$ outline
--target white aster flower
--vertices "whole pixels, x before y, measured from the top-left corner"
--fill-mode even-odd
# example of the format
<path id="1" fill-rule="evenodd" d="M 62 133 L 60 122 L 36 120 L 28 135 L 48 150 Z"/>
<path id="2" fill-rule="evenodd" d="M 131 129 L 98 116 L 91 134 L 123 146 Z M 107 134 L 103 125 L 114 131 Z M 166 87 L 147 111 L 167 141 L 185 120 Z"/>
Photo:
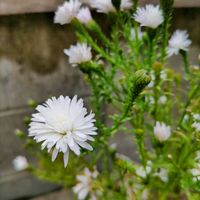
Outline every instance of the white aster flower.
<path id="1" fill-rule="evenodd" d="M 111 0 L 91 0 L 90 3 L 91 7 L 95 8 L 97 11 L 97 12 L 102 13 L 106 13 L 106 14 L 110 12 L 115 12 L 116 10 L 114 6 L 113 5 Z"/>
<path id="2" fill-rule="evenodd" d="M 143 178 L 146 178 L 149 173 L 151 172 L 151 168 L 152 162 L 151 161 L 147 161 L 147 164 L 145 169 L 143 166 L 140 166 L 140 167 L 136 169 L 136 174 L 139 176 Z"/>
<path id="3" fill-rule="evenodd" d="M 77 43 L 77 45 L 71 45 L 69 49 L 64 49 L 64 53 L 68 56 L 69 56 L 69 63 L 73 65 L 71 66 L 77 66 L 79 64 L 90 61 L 92 58 L 91 47 L 87 46 L 87 44 L 85 43 Z"/>
<path id="4" fill-rule="evenodd" d="M 162 97 L 161 95 L 158 101 L 159 103 L 164 105 L 165 103 L 166 105 L 167 99 L 167 98 L 164 94 Z"/>
<path id="5" fill-rule="evenodd" d="M 155 138 L 161 142 L 168 140 L 171 135 L 171 131 L 170 126 L 168 126 L 165 124 L 161 122 L 160 124 L 160 122 L 156 122 L 156 126 L 154 128 L 154 134 Z"/>
<path id="6" fill-rule="evenodd" d="M 79 11 L 76 17 L 77 17 L 78 20 L 83 24 L 87 24 L 93 20 L 91 14 L 90 9 L 87 7 L 82 7 Z"/>
<path id="7" fill-rule="evenodd" d="M 154 172 L 154 176 L 159 177 L 157 178 L 161 178 L 159 179 L 164 182 L 168 182 L 168 173 L 166 169 L 162 168 L 160 169 L 159 170 L 159 171 L 155 173 Z"/>
<path id="8" fill-rule="evenodd" d="M 12 161 L 14 169 L 17 171 L 21 171 L 25 170 L 28 166 L 28 162 L 26 158 L 27 157 L 21 156 L 20 155 L 18 156 Z"/>
<path id="9" fill-rule="evenodd" d="M 169 57 L 175 54 L 176 55 L 178 54 L 180 50 L 187 51 L 188 51 L 188 48 L 192 42 L 188 39 L 189 35 L 188 35 L 187 31 L 183 30 L 176 30 L 173 34 L 169 41 L 168 53 L 168 57 Z"/>
<path id="10" fill-rule="evenodd" d="M 199 121 L 200 121 L 200 114 L 195 113 L 197 114 L 192 114 L 194 120 Z"/>
<path id="11" fill-rule="evenodd" d="M 138 8 L 134 16 L 135 21 L 139 22 L 141 26 L 144 26 L 149 27 L 154 29 L 158 27 L 164 20 L 163 14 L 159 6 L 149 5 L 144 6 L 146 7 Z"/>
<path id="12" fill-rule="evenodd" d="M 73 187 L 73 192 L 78 195 L 78 200 L 85 200 L 88 195 L 90 192 L 90 200 L 96 200 L 96 198 L 94 192 L 91 187 L 92 185 L 93 180 L 97 178 L 98 174 L 98 172 L 99 171 L 95 170 L 92 172 L 87 168 L 85 168 L 82 174 L 77 175 L 76 178 L 78 182 L 78 184 L 77 185 Z"/>
<path id="13" fill-rule="evenodd" d="M 133 4 L 132 0 L 121 0 L 120 10 L 123 10 L 121 11 L 126 10 L 127 10 L 132 8 Z"/>
<path id="14" fill-rule="evenodd" d="M 196 129 L 196 131 L 200 132 L 200 123 L 198 122 L 194 122 L 192 125 L 192 127 Z"/>
<path id="15" fill-rule="evenodd" d="M 95 115 L 93 113 L 87 114 L 87 109 L 84 107 L 82 99 L 77 100 L 77 96 L 75 96 L 71 99 L 67 96 L 65 97 L 61 96 L 58 98 L 53 97 L 47 100 L 43 105 L 39 105 L 36 109 L 38 113 L 33 114 L 32 117 L 29 130 L 29 136 L 33 136 L 37 143 L 42 142 L 42 149 L 47 148 L 49 153 L 53 149 L 52 157 L 52 161 L 55 160 L 59 152 L 62 152 L 64 155 L 64 165 L 66 168 L 68 161 L 69 153 L 69 149 L 79 156 L 81 147 L 88 150 L 94 150 L 86 141 L 93 141 L 92 135 L 96 135 L 96 128 L 94 125 L 95 120 L 94 117 Z"/>
<path id="16" fill-rule="evenodd" d="M 81 6 L 81 2 L 78 0 L 72 0 L 68 1 L 64 3 L 63 4 L 63 5 L 58 7 L 57 11 L 55 12 L 54 23 L 58 23 L 62 25 L 70 23 L 76 16 Z"/>
<path id="17" fill-rule="evenodd" d="M 199 168 L 194 168 L 190 170 L 191 173 L 193 177 L 193 181 L 200 181 L 200 165 L 196 166 Z"/>

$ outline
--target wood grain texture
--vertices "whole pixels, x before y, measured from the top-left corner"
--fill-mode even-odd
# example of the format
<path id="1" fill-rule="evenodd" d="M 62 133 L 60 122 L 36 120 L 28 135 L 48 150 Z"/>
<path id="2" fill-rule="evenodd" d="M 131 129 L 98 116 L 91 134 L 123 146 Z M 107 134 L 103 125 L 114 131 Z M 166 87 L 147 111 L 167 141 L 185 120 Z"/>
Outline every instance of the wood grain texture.
<path id="1" fill-rule="evenodd" d="M 175 0 L 174 2 L 174 6 L 177 7 L 200 7 L 200 0 Z M 140 0 L 141 5 L 142 4 L 153 3 L 159 3 L 159 0 Z"/>
<path id="2" fill-rule="evenodd" d="M 0 0 L 0 15 L 20 14 L 26 13 L 43 12 L 47 12 L 54 11 L 58 5 L 62 3 L 65 0 Z"/>
<path id="3" fill-rule="evenodd" d="M 51 12 L 55 10 L 59 4 L 60 4 L 65 0 L 0 0 L 0 15 L 22 14 L 27 13 L 47 12 Z M 175 7 L 200 7 L 200 0 L 175 0 Z M 157 3 L 160 1 L 156 0 L 140 0 L 141 5 L 142 4 L 149 3 Z"/>

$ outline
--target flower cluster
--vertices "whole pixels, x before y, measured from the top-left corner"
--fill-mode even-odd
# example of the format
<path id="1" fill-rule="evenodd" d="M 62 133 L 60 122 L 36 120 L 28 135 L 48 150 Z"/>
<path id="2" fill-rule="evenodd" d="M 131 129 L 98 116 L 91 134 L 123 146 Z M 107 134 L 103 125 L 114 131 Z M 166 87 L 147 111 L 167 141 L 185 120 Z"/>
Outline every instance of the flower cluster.
<path id="1" fill-rule="evenodd" d="M 91 107 L 93 112 L 88 112 L 83 103 L 83 99 L 79 99 L 75 96 L 71 98 L 68 96 L 52 97 L 43 104 L 36 107 L 36 112 L 32 116 L 29 126 L 29 136 L 50 153 L 53 161 L 58 157 L 57 161 L 53 166 L 55 170 L 49 167 L 49 160 L 42 154 L 41 171 L 36 173 L 43 177 L 48 174 L 47 179 L 68 186 L 73 186 L 73 191 L 79 200 L 89 199 L 93 200 L 102 199 L 180 199 L 184 196 L 188 196 L 188 199 L 199 199 L 199 148 L 200 116 L 199 112 L 200 94 L 200 69 L 199 64 L 192 68 L 189 62 L 188 53 L 191 42 L 187 31 L 178 29 L 171 35 L 169 29 L 171 23 L 173 7 L 172 2 L 162 0 L 160 5 L 148 4 L 140 8 L 138 1 L 126 0 L 68 0 L 59 7 L 55 13 L 54 22 L 62 25 L 70 23 L 76 30 L 77 43 L 64 50 L 64 54 L 69 57 L 69 64 L 81 70 L 85 79 L 91 88 Z M 177 70 L 169 66 L 171 62 L 170 56 L 180 54 L 183 61 L 184 70 Z M 107 20 L 103 29 L 92 16 L 93 10 Z M 15 165 L 19 169 L 26 165 L 25 160 L 19 159 Z M 120 139 L 120 145 L 110 145 L 116 138 Z M 74 153 L 68 166 L 69 154 L 70 150 Z M 109 25 L 108 31 L 104 34 L 104 27 Z M 63 157 L 65 169 L 59 155 Z M 127 150 L 129 143 L 131 151 Z M 127 143 L 123 143 L 124 138 Z"/>

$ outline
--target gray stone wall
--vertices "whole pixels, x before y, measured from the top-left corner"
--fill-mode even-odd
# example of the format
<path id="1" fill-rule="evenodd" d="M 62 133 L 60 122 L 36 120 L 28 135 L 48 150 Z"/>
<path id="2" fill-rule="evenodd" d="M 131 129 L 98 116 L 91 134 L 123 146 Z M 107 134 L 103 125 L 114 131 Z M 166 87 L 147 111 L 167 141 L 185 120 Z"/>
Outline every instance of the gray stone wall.
<path id="1" fill-rule="evenodd" d="M 52 96 L 57 96 L 61 94 L 70 96 L 77 94 L 84 98 L 88 96 L 89 91 L 82 79 L 81 74 L 78 70 L 68 65 L 67 57 L 63 53 L 63 49 L 67 47 L 76 40 L 72 30 L 69 26 L 60 26 L 53 24 L 53 14 L 30 14 L 28 15 L 21 15 L 1 17 L 0 24 L 0 144 L 1 148 L 0 155 L 0 199 L 3 200 L 35 195 L 42 192 L 52 190 L 53 186 L 39 182 L 31 176 L 25 173 L 15 173 L 11 161 L 18 155 L 25 155 L 21 141 L 13 134 L 16 128 L 24 129 L 23 120 L 25 116 L 30 115 L 31 111 L 27 105 L 28 99 L 33 99 L 40 103 Z"/>
<path id="2" fill-rule="evenodd" d="M 29 14 L 25 15 L 19 15 L 0 17 L 0 145 L 1 149 L 0 156 L 0 200 L 7 200 L 16 198 L 29 197 L 53 190 L 56 186 L 39 181 L 26 173 L 18 173 L 14 172 L 11 162 L 19 154 L 25 155 L 21 142 L 14 134 L 14 130 L 17 128 L 25 129 L 23 122 L 23 117 L 32 113 L 27 104 L 28 99 L 34 99 L 38 103 L 42 102 L 51 96 L 57 96 L 61 94 L 70 96 L 77 94 L 85 99 L 89 95 L 89 90 L 83 80 L 81 73 L 77 70 L 68 65 L 67 58 L 63 53 L 63 49 L 69 47 L 69 45 L 75 41 L 75 37 L 70 26 L 61 26 L 53 24 L 53 14 Z M 192 64 L 196 64 L 200 46 L 200 14 L 199 9 L 177 9 L 175 12 L 175 19 L 173 23 L 172 29 L 179 28 L 188 30 L 193 41 L 193 45 L 191 49 L 190 56 L 192 60 Z M 174 67 L 181 65 L 180 57 L 173 57 L 171 62 Z M 120 151 L 131 152 L 132 148 L 128 149 L 124 149 L 120 142 Z M 125 139 L 124 142 L 130 142 L 130 139 Z M 53 194 L 54 200 L 56 198 Z"/>

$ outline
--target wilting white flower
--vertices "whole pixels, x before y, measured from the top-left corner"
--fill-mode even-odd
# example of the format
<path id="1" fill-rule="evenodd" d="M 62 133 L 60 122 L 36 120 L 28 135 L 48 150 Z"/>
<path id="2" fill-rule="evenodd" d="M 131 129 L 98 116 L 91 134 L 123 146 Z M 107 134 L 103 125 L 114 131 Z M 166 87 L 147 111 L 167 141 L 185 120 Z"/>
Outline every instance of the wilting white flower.
<path id="1" fill-rule="evenodd" d="M 187 31 L 183 30 L 176 30 L 173 34 L 169 41 L 168 53 L 168 57 L 172 56 L 173 54 L 177 55 L 178 54 L 180 50 L 187 51 L 188 51 L 188 48 L 192 42 L 188 39 L 189 35 L 188 35 Z"/>
<path id="2" fill-rule="evenodd" d="M 81 23 L 86 24 L 87 24 L 93 20 L 91 14 L 90 9 L 87 7 L 82 7 L 79 11 L 76 17 L 77 17 L 77 18 Z"/>
<path id="3" fill-rule="evenodd" d="M 71 99 L 67 96 L 65 97 L 61 96 L 58 98 L 53 97 L 47 100 L 43 105 L 39 105 L 36 109 L 38 113 L 33 114 L 32 117 L 29 130 L 29 136 L 33 136 L 37 143 L 42 142 L 42 149 L 47 148 L 49 153 L 53 149 L 52 156 L 52 161 L 55 160 L 59 152 L 62 152 L 64 155 L 64 165 L 66 168 L 68 161 L 69 153 L 69 149 L 79 156 L 81 147 L 88 150 L 93 150 L 92 146 L 87 143 L 88 140 L 93 141 L 92 135 L 96 135 L 96 128 L 94 125 L 95 120 L 94 117 L 95 115 L 92 113 L 88 114 L 86 109 L 83 104 L 83 100 L 81 99 L 77 100 L 77 96 L 75 96 Z"/>
<path id="4" fill-rule="evenodd" d="M 155 138 L 161 142 L 168 140 L 171 135 L 171 131 L 170 126 L 166 126 L 165 124 L 161 122 L 160 124 L 160 122 L 156 122 L 156 126 L 154 128 L 154 134 Z"/>
<path id="5" fill-rule="evenodd" d="M 136 31 L 133 27 L 131 30 L 131 34 L 130 32 L 131 39 L 135 39 L 136 38 L 136 34 L 137 32 L 137 36 L 139 40 L 141 40 L 144 34 L 141 30 L 140 26 Z"/>
<path id="6" fill-rule="evenodd" d="M 164 182 L 168 182 L 168 173 L 166 169 L 162 168 L 158 170 L 160 171 L 155 173 L 154 172 L 154 176 L 158 177 Z"/>
<path id="7" fill-rule="evenodd" d="M 73 187 L 73 192 L 78 195 L 78 200 L 84 200 L 88 195 L 90 192 L 90 200 L 96 200 L 96 198 L 94 192 L 93 192 L 91 187 L 93 180 L 97 178 L 98 174 L 98 172 L 99 171 L 95 170 L 92 172 L 87 168 L 85 168 L 82 174 L 77 175 L 76 178 L 78 182 L 78 184 L 77 185 Z"/>
<path id="8" fill-rule="evenodd" d="M 58 23 L 62 25 L 70 23 L 76 16 L 81 6 L 81 4 L 79 0 L 72 0 L 68 1 L 64 3 L 62 4 L 64 5 L 59 6 L 56 12 L 55 11 L 54 23 Z"/>
<path id="9" fill-rule="evenodd" d="M 144 6 L 146 7 L 138 8 L 134 16 L 135 21 L 139 22 L 141 26 L 144 26 L 149 27 L 154 29 L 158 27 L 164 20 L 163 14 L 159 6 L 149 5 Z"/>
<path id="10" fill-rule="evenodd" d="M 167 97 L 164 95 L 160 97 L 158 101 L 160 104 L 166 104 L 167 100 Z"/>
<path id="11" fill-rule="evenodd" d="M 91 0 L 90 3 L 91 7 L 95 8 L 97 11 L 97 12 L 101 13 L 105 13 L 114 12 L 116 11 L 115 7 L 113 5 L 111 0 Z"/>
<path id="12" fill-rule="evenodd" d="M 12 161 L 14 168 L 16 171 L 20 171 L 25 170 L 28 166 L 28 162 L 26 158 L 27 157 L 21 156 L 20 155 L 18 156 Z"/>
<path id="13" fill-rule="evenodd" d="M 69 56 L 69 63 L 73 65 L 71 66 L 77 66 L 79 64 L 90 61 L 92 58 L 91 47 L 87 46 L 87 44 L 85 43 L 77 43 L 77 45 L 71 45 L 69 49 L 64 49 L 64 53 L 68 56 Z"/>
<path id="14" fill-rule="evenodd" d="M 151 172 L 151 168 L 152 162 L 151 161 L 147 161 L 147 164 L 145 169 L 143 166 L 140 166 L 140 167 L 136 169 L 136 174 L 139 176 L 143 178 L 146 178 L 149 173 Z"/>
<path id="15" fill-rule="evenodd" d="M 192 127 L 196 129 L 196 131 L 200 132 L 200 123 L 198 122 L 194 122 L 192 125 Z"/>
<path id="16" fill-rule="evenodd" d="M 132 0 L 121 0 L 120 10 L 123 10 L 121 11 L 126 10 L 127 10 L 132 8 L 133 4 Z"/>

